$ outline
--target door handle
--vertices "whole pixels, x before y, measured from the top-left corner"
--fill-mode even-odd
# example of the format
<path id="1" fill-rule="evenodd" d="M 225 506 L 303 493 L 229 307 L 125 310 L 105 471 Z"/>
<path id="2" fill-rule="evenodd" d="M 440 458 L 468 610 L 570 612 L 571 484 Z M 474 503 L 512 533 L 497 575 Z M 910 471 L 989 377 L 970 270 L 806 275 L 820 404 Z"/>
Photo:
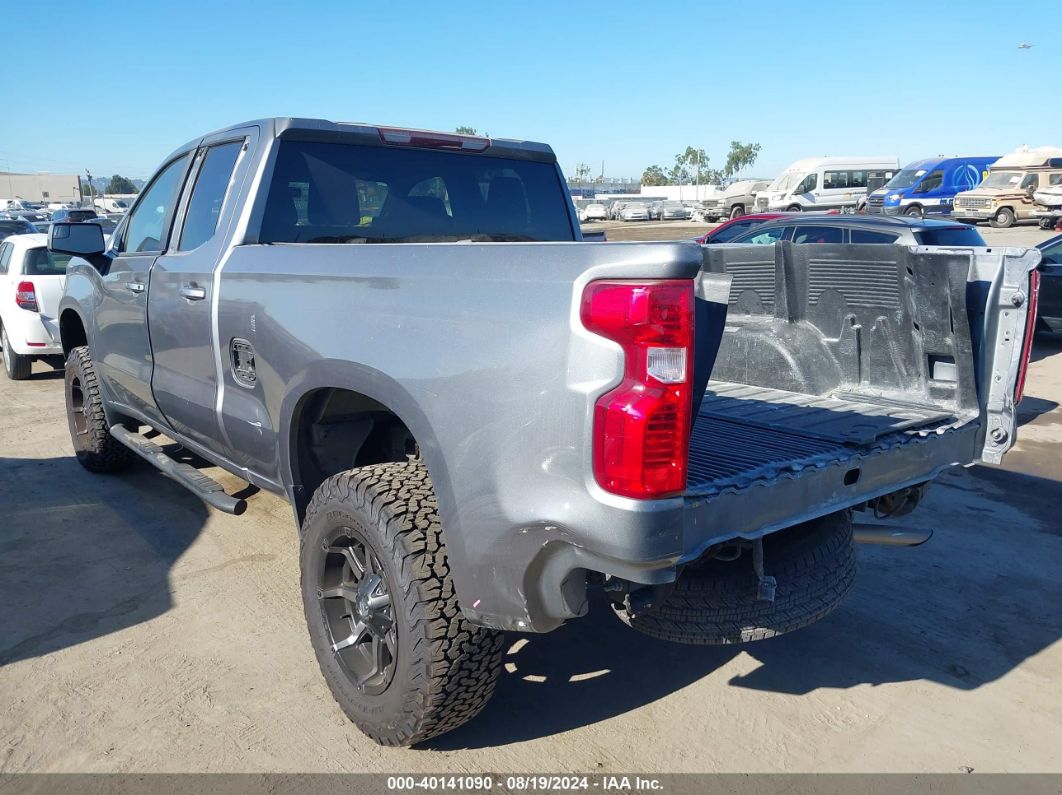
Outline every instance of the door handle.
<path id="1" fill-rule="evenodd" d="M 145 284 L 142 282 L 133 281 L 125 283 L 126 289 L 134 293 L 138 294 L 144 292 L 145 288 Z"/>
<path id="2" fill-rule="evenodd" d="M 182 297 L 188 300 L 193 301 L 203 300 L 206 296 L 206 292 L 205 288 L 199 287 L 192 285 L 185 285 L 180 288 L 179 292 Z"/>

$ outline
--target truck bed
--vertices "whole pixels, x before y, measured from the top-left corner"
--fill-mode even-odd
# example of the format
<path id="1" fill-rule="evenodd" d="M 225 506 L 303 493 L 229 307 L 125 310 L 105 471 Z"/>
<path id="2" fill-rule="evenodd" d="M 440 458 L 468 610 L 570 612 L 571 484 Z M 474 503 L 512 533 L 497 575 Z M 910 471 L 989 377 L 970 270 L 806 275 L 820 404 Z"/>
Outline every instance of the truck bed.
<path id="1" fill-rule="evenodd" d="M 812 396 L 777 389 L 711 381 L 694 426 L 691 440 L 688 486 L 688 496 L 709 496 L 725 490 L 740 490 L 756 483 L 865 456 L 933 434 L 945 434 L 960 418 L 939 408 L 882 399 L 873 401 L 847 396 Z"/>

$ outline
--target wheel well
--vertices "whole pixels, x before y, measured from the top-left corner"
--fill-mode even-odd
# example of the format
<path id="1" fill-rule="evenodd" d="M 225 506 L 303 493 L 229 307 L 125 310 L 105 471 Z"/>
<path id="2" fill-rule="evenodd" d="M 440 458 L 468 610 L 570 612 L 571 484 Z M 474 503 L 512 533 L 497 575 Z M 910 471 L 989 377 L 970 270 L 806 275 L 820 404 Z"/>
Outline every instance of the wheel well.
<path id="1" fill-rule="evenodd" d="M 337 388 L 321 388 L 304 396 L 296 408 L 292 421 L 292 475 L 294 486 L 295 507 L 300 523 L 311 497 L 324 480 L 340 472 L 370 464 L 405 461 L 419 453 L 417 442 L 403 421 L 385 405 L 358 392 Z"/>
<path id="2" fill-rule="evenodd" d="M 76 347 L 87 345 L 87 337 L 83 322 L 78 313 L 70 308 L 62 312 L 59 323 L 61 339 L 64 355 L 68 355 L 71 350 Z"/>
<path id="3" fill-rule="evenodd" d="M 792 204 L 787 208 L 787 212 L 801 212 L 803 208 L 798 204 Z"/>

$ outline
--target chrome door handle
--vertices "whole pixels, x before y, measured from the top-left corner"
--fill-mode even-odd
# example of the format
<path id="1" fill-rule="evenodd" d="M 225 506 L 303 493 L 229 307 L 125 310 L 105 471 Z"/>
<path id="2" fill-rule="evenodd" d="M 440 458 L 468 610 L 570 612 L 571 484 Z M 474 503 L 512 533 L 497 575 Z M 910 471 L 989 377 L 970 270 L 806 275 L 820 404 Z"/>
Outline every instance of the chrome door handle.
<path id="1" fill-rule="evenodd" d="M 206 292 L 205 288 L 189 285 L 180 287 L 179 293 L 182 297 L 191 301 L 205 300 Z"/>
<path id="2" fill-rule="evenodd" d="M 131 281 L 126 283 L 126 289 L 134 293 L 138 294 L 144 292 L 145 288 L 145 284 L 142 282 Z"/>

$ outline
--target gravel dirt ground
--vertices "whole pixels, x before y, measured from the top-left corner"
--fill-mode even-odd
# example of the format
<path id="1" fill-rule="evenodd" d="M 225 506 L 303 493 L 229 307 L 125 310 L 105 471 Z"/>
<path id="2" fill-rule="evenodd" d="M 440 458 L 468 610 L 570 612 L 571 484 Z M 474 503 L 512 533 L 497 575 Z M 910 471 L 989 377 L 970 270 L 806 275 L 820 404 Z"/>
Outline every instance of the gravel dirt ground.
<path id="1" fill-rule="evenodd" d="M 64 413 L 61 374 L 37 363 L 30 381 L 0 383 L 0 772 L 110 771 L 121 772 L 394 772 L 575 771 L 593 773 L 728 771 L 1062 771 L 1062 519 L 1062 341 L 1045 338 L 1035 350 L 1018 445 L 1001 467 L 982 466 L 946 473 L 907 522 L 936 530 L 933 541 L 917 549 L 861 548 L 855 590 L 837 612 L 808 630 L 741 648 L 689 648 L 651 640 L 624 627 L 597 603 L 589 616 L 542 636 L 511 636 L 498 693 L 477 721 L 420 749 L 383 749 L 366 740 L 339 712 L 320 677 L 306 635 L 299 601 L 296 532 L 286 503 L 259 493 L 242 518 L 217 513 L 143 463 L 123 476 L 91 476 L 72 457 Z M 693 237 L 701 227 L 681 223 L 620 226 L 612 238 Z M 1046 234 L 1026 227 L 985 233 L 992 244 L 1028 245 Z"/>

